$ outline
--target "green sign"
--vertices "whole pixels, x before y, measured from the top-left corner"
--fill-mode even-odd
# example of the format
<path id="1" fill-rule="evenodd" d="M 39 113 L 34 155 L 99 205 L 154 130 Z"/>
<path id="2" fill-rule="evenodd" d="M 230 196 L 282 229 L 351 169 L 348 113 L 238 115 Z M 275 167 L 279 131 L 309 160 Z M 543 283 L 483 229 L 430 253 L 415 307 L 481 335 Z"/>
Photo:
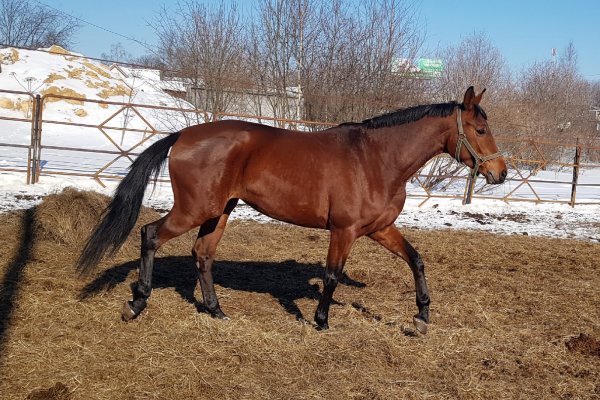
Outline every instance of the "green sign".
<path id="1" fill-rule="evenodd" d="M 444 69 L 443 60 L 439 59 L 428 59 L 422 58 L 417 60 L 417 67 L 423 75 L 430 77 L 439 77 Z"/>

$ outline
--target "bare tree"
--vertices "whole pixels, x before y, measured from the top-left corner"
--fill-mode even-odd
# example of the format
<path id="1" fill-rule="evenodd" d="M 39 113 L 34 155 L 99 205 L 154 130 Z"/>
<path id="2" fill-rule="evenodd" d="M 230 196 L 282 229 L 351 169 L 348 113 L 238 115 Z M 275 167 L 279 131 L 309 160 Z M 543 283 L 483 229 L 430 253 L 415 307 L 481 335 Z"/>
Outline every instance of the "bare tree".
<path id="1" fill-rule="evenodd" d="M 418 29 L 412 3 L 400 0 L 370 0 L 357 3 L 346 0 L 325 1 L 321 0 L 262 0 L 258 12 L 259 16 L 252 28 L 252 45 L 249 53 L 256 76 L 265 90 L 274 90 L 278 103 L 273 104 L 276 113 L 285 116 L 291 115 L 288 89 L 292 86 L 302 93 L 305 108 L 304 118 L 329 122 L 337 122 L 361 119 L 409 103 L 413 100 L 415 81 L 404 68 L 394 68 L 394 64 L 411 65 L 422 42 L 422 37 Z"/>
<path id="2" fill-rule="evenodd" d="M 302 90 L 301 84 L 302 72 L 307 66 L 307 53 L 311 47 L 311 43 L 314 30 L 315 11 L 314 6 L 315 1 L 307 0 L 261 0 L 256 11 L 258 16 L 250 28 L 250 41 L 246 48 L 246 52 L 252 77 L 255 85 L 261 93 L 265 94 L 266 106 L 274 117 L 296 119 L 300 117 L 299 110 L 298 97 Z"/>
<path id="3" fill-rule="evenodd" d="M 337 122 L 363 119 L 393 109 L 415 103 L 418 91 L 414 89 L 421 85 L 410 72 L 409 68 L 414 62 L 423 40 L 421 32 L 418 28 L 414 9 L 411 2 L 398 0 L 370 0 L 362 2 L 357 6 L 348 1 L 337 0 L 330 2 L 321 2 L 319 13 L 319 34 L 315 39 L 315 50 L 311 69 L 306 71 L 305 91 L 307 112 L 312 119 Z"/>
<path id="4" fill-rule="evenodd" d="M 499 49 L 482 33 L 474 33 L 464 39 L 457 45 L 452 45 L 440 51 L 438 55 L 444 62 L 444 69 L 439 79 L 432 81 L 433 91 L 437 96 L 437 101 L 461 100 L 465 89 L 470 86 L 474 86 L 480 90 L 486 87 L 487 91 L 484 106 L 490 117 L 490 124 L 496 134 L 509 134 L 515 132 L 515 127 L 511 122 L 514 116 L 517 90 L 509 69 Z"/>
<path id="5" fill-rule="evenodd" d="M 437 57 L 443 60 L 444 68 L 439 78 L 431 81 L 431 92 L 435 94 L 434 101 L 460 101 L 466 88 L 473 85 L 480 90 L 487 88 L 484 107 L 490 117 L 490 125 L 496 133 L 505 133 L 510 130 L 511 124 L 507 122 L 516 111 L 514 104 L 515 99 L 514 86 L 507 66 L 501 53 L 483 33 L 473 33 L 456 45 L 451 45 L 439 51 Z M 425 188 L 435 188 L 440 189 L 451 186 L 459 172 L 466 167 L 448 158 L 439 157 L 433 161 L 430 167 L 430 173 L 424 184 Z"/>
<path id="6" fill-rule="evenodd" d="M 125 49 L 121 42 L 111 44 L 109 53 L 101 53 L 100 58 L 111 61 L 116 61 L 129 62 L 133 59 L 133 55 Z"/>
<path id="7" fill-rule="evenodd" d="M 440 78 L 435 82 L 437 91 L 443 100 L 458 100 L 468 86 L 473 86 L 490 90 L 492 95 L 506 86 L 508 69 L 501 53 L 483 33 L 474 33 L 464 39 L 457 46 L 449 46 L 439 52 L 439 58 L 444 60 L 444 69 Z"/>
<path id="8" fill-rule="evenodd" d="M 241 60 L 243 32 L 235 3 L 220 2 L 216 5 L 207 6 L 192 0 L 178 3 L 174 13 L 163 10 L 153 25 L 155 31 L 159 39 L 159 54 L 164 59 L 172 73 L 188 80 L 190 84 L 190 100 L 198 107 L 212 113 L 227 112 L 236 100 L 236 92 L 239 88 L 239 79 Z"/>
<path id="9" fill-rule="evenodd" d="M 576 50 L 571 42 L 558 58 L 544 62 L 535 63 L 523 72 L 521 79 L 521 101 L 527 111 L 527 121 L 522 124 L 524 129 L 529 135 L 559 137 L 587 136 L 586 132 L 591 132 L 590 110 L 593 104 L 592 89 L 588 82 L 578 73 Z"/>
<path id="10" fill-rule="evenodd" d="M 600 81 L 596 81 L 591 83 L 590 84 L 591 95 L 592 101 L 592 106 L 600 108 Z"/>
<path id="11" fill-rule="evenodd" d="M 5 45 L 26 47 L 30 48 L 47 47 L 54 45 L 59 45 L 67 48 L 72 42 L 73 37 L 80 26 L 76 20 L 52 8 L 46 7 L 35 2 L 27 0 L 0 0 L 0 42 Z"/>
<path id="12" fill-rule="evenodd" d="M 101 53 L 100 58 L 109 61 L 126 64 L 131 64 L 154 69 L 164 69 L 168 68 L 162 59 L 158 54 L 144 54 L 140 56 L 134 56 L 125 48 L 121 42 L 111 44 L 109 53 Z"/>

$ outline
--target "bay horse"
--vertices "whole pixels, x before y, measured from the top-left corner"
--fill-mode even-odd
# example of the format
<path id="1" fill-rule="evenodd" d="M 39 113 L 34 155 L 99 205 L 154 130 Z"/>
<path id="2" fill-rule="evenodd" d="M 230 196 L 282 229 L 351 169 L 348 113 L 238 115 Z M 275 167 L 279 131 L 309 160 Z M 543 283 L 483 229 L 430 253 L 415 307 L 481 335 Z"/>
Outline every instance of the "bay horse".
<path id="1" fill-rule="evenodd" d="M 314 318 L 318 329 L 328 329 L 328 313 L 333 294 L 355 239 L 366 235 L 408 263 L 414 276 L 418 313 L 412 318 L 417 330 L 423 333 L 428 329 L 430 299 L 421 256 L 403 236 L 394 224 L 405 203 L 407 181 L 432 157 L 445 152 L 485 177 L 489 184 L 500 184 L 506 179 L 507 168 L 494 140 L 484 111 L 479 105 L 485 89 L 479 95 L 469 86 L 462 102 L 422 105 L 396 111 L 357 123 L 349 123 L 314 133 L 298 132 L 242 121 L 226 120 L 191 126 L 155 142 L 139 155 L 118 187 L 101 220 L 89 238 L 77 263 L 80 273 L 89 272 L 107 252 L 113 254 L 120 248 L 135 225 L 141 206 L 145 189 L 152 176 L 156 179 L 170 151 L 169 170 L 174 198 L 173 207 L 165 216 L 141 228 L 141 257 L 137 282 L 132 285 L 133 299 L 125 303 L 121 318 L 127 321 L 137 317 L 145 308 L 152 289 L 151 282 L 155 252 L 167 241 L 196 227 L 200 227 L 192 252 L 196 265 L 205 307 L 213 317 L 226 319 L 215 293 L 212 274 L 214 256 L 229 216 L 240 199 L 256 210 L 278 220 L 301 226 L 330 230 L 330 238 L 322 293 Z"/>

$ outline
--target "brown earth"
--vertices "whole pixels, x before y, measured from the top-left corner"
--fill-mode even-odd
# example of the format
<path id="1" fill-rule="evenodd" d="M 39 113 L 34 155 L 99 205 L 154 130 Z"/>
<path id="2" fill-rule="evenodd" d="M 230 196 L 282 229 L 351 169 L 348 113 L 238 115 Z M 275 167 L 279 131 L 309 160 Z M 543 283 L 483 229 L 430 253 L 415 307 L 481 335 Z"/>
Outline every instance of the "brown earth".
<path id="1" fill-rule="evenodd" d="M 596 349 L 600 339 L 600 245 L 589 242 L 454 231 L 406 231 L 406 235 L 424 257 L 432 298 L 432 319 L 427 336 L 415 335 L 410 320 L 415 311 L 413 278 L 405 264 L 368 239 L 357 241 L 346 267 L 347 276 L 337 290 L 330 315 L 331 330 L 320 332 L 296 318 L 312 319 L 321 288 L 322 262 L 327 251 L 327 232 L 284 225 L 232 221 L 219 248 L 214 276 L 223 309 L 232 319 L 228 322 L 212 319 L 202 311 L 201 296 L 195 282 L 194 264 L 189 256 L 194 232 L 167 243 L 161 250 L 155 267 L 153 295 L 146 311 L 131 324 L 119 321 L 123 301 L 130 297 L 129 285 L 136 277 L 139 228 L 115 258 L 103 262 L 94 275 L 80 278 L 72 268 L 86 235 L 106 203 L 106 197 L 70 190 L 45 199 L 36 209 L 0 215 L 0 399 L 42 399 L 309 399 L 536 398 L 578 399 L 600 398 L 600 357 Z M 145 209 L 140 219 L 147 223 L 158 216 L 154 211 Z"/>

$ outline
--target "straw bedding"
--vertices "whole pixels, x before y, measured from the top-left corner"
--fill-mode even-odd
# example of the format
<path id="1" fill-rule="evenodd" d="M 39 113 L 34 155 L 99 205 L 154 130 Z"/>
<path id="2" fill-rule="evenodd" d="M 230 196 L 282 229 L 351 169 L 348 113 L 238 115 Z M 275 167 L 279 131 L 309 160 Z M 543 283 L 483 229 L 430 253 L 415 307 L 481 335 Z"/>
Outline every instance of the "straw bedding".
<path id="1" fill-rule="evenodd" d="M 327 232 L 276 224 L 231 222 L 218 250 L 214 279 L 222 307 L 232 321 L 213 320 L 203 310 L 190 253 L 195 231 L 170 242 L 159 251 L 154 277 L 154 289 L 148 308 L 135 322 L 120 322 L 122 302 L 130 297 L 129 285 L 136 277 L 139 235 L 137 228 L 116 258 L 104 261 L 93 275 L 79 278 L 72 267 L 86 237 L 108 199 L 96 194 L 69 190 L 46 198 L 36 209 L 0 215 L 0 398 L 5 399 L 282 399 L 563 398 L 600 398 L 600 245 L 587 242 L 451 231 L 405 231 L 424 259 L 432 298 L 432 322 L 427 336 L 416 335 L 409 321 L 416 310 L 412 275 L 406 265 L 369 239 L 359 239 L 350 255 L 343 283 L 338 286 L 330 314 L 330 330 L 321 332 L 297 319 L 311 320 L 318 300 L 328 240 Z M 152 221 L 159 214 L 147 209 L 142 212 L 141 223 Z"/>

